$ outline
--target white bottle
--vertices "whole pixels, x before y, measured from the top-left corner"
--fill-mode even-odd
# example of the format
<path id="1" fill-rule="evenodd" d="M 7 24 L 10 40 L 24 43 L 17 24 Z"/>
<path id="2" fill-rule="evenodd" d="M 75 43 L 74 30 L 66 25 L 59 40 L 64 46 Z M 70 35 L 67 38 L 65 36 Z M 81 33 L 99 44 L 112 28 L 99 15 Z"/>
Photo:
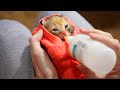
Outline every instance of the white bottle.
<path id="1" fill-rule="evenodd" d="M 111 72 L 115 66 L 116 62 L 116 54 L 113 49 L 110 48 L 104 44 L 94 40 L 90 38 L 90 36 L 82 34 L 79 34 L 73 37 L 74 36 L 66 36 L 65 39 L 69 46 L 69 51 L 71 56 L 73 57 L 85 66 L 95 73 L 97 77 L 102 78 L 104 78 L 106 75 L 107 74 Z"/>

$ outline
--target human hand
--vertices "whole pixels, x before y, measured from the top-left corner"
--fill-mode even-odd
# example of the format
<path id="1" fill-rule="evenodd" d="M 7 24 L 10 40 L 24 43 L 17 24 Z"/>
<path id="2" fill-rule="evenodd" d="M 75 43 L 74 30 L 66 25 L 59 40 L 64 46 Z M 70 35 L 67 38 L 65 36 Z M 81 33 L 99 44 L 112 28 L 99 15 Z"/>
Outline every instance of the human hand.
<path id="1" fill-rule="evenodd" d="M 120 78 L 120 44 L 118 40 L 113 38 L 111 34 L 110 33 L 95 29 L 91 29 L 89 30 L 82 28 L 80 29 L 81 33 L 89 35 L 91 38 L 105 44 L 106 45 L 111 48 L 116 52 L 117 60 L 116 65 L 112 71 L 113 72 L 111 72 L 107 75 L 106 75 L 105 79 L 116 79 Z M 82 71 L 86 74 L 87 78 L 94 79 L 99 78 L 97 77 L 96 77 L 94 73 L 84 66 L 83 65 L 80 65 L 80 67 L 79 66 L 77 67 L 81 70 L 82 69 Z M 83 67 L 81 68 L 80 69 L 81 66 Z"/>
<path id="2" fill-rule="evenodd" d="M 38 32 L 29 38 L 30 45 L 31 51 L 32 61 L 35 72 L 36 77 L 34 78 L 39 79 L 57 79 L 58 77 L 57 71 L 56 70 L 49 57 L 43 48 L 41 48 L 40 41 L 42 39 L 43 35 L 43 31 L 41 30 L 38 31 Z"/>

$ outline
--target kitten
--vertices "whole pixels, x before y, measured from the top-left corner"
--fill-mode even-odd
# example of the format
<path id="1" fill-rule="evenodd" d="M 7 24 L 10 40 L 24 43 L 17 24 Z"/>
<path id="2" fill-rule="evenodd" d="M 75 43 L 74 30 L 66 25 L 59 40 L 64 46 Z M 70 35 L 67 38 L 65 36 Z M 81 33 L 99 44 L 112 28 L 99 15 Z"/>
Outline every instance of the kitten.
<path id="1" fill-rule="evenodd" d="M 61 16 L 52 16 L 46 19 L 47 20 L 42 20 L 40 23 L 51 33 L 63 40 L 65 36 L 70 36 L 73 32 L 74 29 L 73 26 L 71 26 L 63 16 L 64 15 L 59 15 Z"/>

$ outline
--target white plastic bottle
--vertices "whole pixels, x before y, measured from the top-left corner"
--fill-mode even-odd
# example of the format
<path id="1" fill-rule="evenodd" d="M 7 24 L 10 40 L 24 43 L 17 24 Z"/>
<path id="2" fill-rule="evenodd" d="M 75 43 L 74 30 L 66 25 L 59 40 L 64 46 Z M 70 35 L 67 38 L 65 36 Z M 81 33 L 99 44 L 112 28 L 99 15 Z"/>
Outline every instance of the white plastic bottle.
<path id="1" fill-rule="evenodd" d="M 106 74 L 110 73 L 115 66 L 116 62 L 116 54 L 113 49 L 110 48 L 104 44 L 94 40 L 90 38 L 90 36 L 82 34 L 79 34 L 73 37 L 74 36 L 66 36 L 65 39 L 69 46 L 69 51 L 72 57 L 73 57 L 85 66 L 95 73 L 97 77 L 102 78 L 103 78 L 107 75 Z"/>

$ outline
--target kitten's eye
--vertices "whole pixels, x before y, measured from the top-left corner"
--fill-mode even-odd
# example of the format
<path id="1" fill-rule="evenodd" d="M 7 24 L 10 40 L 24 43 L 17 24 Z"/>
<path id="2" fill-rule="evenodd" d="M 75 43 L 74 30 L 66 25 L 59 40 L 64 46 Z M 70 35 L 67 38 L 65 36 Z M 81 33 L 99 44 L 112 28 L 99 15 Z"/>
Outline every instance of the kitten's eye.
<path id="1" fill-rule="evenodd" d="M 73 27 L 69 27 L 67 30 L 68 32 L 73 33 L 74 32 L 74 28 Z"/>
<path id="2" fill-rule="evenodd" d="M 69 25 L 65 25 L 65 28 L 69 27 L 67 26 Z"/>
<path id="3" fill-rule="evenodd" d="M 60 32 L 58 31 L 51 31 L 51 33 L 57 36 L 58 36 Z"/>
<path id="4" fill-rule="evenodd" d="M 59 29 L 54 28 L 53 31 L 59 31 Z"/>

